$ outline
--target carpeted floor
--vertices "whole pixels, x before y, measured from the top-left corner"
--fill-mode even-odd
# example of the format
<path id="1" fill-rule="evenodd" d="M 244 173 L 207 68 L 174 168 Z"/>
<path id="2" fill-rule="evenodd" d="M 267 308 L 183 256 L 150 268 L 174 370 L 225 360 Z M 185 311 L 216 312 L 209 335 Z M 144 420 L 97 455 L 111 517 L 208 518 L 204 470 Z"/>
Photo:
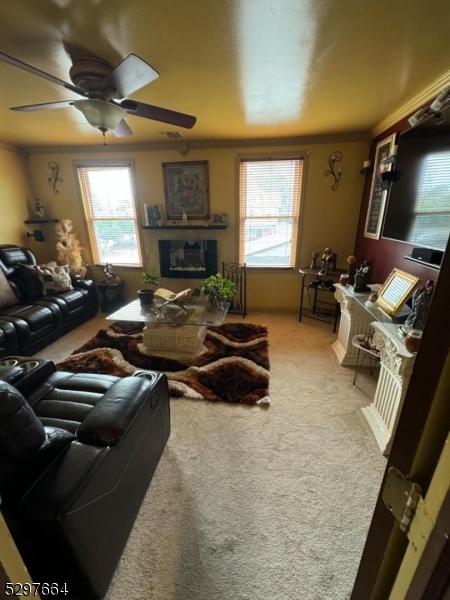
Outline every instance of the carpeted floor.
<path id="1" fill-rule="evenodd" d="M 267 412 L 252 406 L 180 400 L 172 401 L 172 435 L 141 508 L 107 597 L 111 600 L 341 600 L 349 597 L 385 464 L 372 435 L 362 420 L 360 407 L 370 402 L 375 382 L 363 373 L 358 380 L 358 388 L 352 388 L 352 371 L 339 366 L 330 348 L 334 336 L 326 325 L 307 320 L 299 325 L 294 315 L 251 314 L 248 320 L 266 324 L 269 331 L 272 406 Z M 58 361 L 92 336 L 104 323 L 99 316 L 38 354 Z"/>

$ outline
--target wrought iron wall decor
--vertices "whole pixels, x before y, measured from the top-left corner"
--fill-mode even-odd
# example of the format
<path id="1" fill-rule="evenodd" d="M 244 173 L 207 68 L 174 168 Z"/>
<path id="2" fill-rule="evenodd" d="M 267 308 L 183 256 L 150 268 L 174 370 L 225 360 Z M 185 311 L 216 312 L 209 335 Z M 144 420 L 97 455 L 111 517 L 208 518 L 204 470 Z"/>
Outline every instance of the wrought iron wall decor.
<path id="1" fill-rule="evenodd" d="M 340 180 L 342 173 L 340 169 L 338 171 L 336 168 L 336 163 L 341 161 L 343 158 L 343 152 L 337 151 L 332 152 L 328 158 L 328 162 L 329 168 L 324 171 L 324 176 L 333 176 L 334 182 L 330 189 L 335 192 L 338 189 Z"/>
<path id="2" fill-rule="evenodd" d="M 48 183 L 51 188 L 55 194 L 59 194 L 59 190 L 57 189 L 57 185 L 63 183 L 63 178 L 59 176 L 60 169 L 58 163 L 54 161 L 48 161 L 48 167 L 50 171 L 50 174 L 48 178 Z"/>

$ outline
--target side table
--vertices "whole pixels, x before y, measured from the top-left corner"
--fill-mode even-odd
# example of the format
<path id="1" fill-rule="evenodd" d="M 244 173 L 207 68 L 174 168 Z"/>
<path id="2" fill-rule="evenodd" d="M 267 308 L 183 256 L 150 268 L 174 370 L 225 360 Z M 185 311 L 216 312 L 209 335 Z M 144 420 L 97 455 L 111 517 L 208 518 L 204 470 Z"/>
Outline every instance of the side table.
<path id="1" fill-rule="evenodd" d="M 101 282 L 96 285 L 100 295 L 100 304 L 101 312 L 107 313 L 116 310 L 125 304 L 125 300 L 123 294 L 124 282 L 115 283 Z"/>
<path id="2" fill-rule="evenodd" d="M 335 303 L 327 302 L 332 308 L 325 313 L 324 311 L 320 312 L 316 309 L 319 302 L 317 299 L 317 287 L 314 291 L 314 300 L 312 310 L 304 308 L 304 292 L 306 284 L 308 278 L 313 278 L 319 281 L 329 279 L 337 282 L 341 274 L 346 273 L 346 271 L 341 269 L 327 273 L 326 275 L 319 274 L 320 270 L 319 268 L 311 269 L 307 267 L 303 267 L 299 269 L 300 278 L 300 303 L 298 320 L 301 321 L 303 316 L 324 322 L 333 324 L 333 332 L 335 332 L 339 315 L 339 303 Z M 335 290 L 322 290 L 332 292 Z"/>

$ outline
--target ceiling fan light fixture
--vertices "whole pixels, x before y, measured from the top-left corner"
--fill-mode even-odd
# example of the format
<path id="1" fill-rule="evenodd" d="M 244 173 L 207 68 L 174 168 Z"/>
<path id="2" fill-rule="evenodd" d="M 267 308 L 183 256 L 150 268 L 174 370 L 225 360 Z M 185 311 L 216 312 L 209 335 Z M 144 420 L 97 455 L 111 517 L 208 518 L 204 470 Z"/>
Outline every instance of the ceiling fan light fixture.
<path id="1" fill-rule="evenodd" d="M 88 99 L 86 100 L 76 100 L 73 104 L 84 116 L 90 125 L 101 130 L 115 130 L 123 118 L 127 114 L 125 110 L 118 106 L 109 102 L 95 99 Z"/>

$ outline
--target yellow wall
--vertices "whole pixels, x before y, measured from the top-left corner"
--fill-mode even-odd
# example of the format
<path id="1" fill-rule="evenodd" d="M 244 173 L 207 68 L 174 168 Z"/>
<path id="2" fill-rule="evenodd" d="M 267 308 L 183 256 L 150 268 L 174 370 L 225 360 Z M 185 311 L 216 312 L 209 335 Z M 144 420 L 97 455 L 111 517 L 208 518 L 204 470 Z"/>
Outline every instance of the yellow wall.
<path id="1" fill-rule="evenodd" d="M 325 143 L 321 142 L 301 145 L 237 148 L 209 148 L 192 150 L 184 159 L 176 149 L 151 150 L 135 146 L 132 151 L 100 151 L 94 152 L 65 149 L 47 154 L 44 149 L 35 151 L 29 158 L 29 167 L 35 194 L 43 201 L 48 213 L 58 218 L 72 218 L 83 245 L 89 247 L 87 234 L 83 220 L 74 168 L 76 161 L 109 159 L 134 161 L 138 205 L 141 219 L 144 219 L 143 202 L 164 204 L 164 193 L 161 163 L 165 161 L 196 160 L 209 160 L 211 212 L 227 212 L 230 226 L 224 231 L 196 232 L 183 232 L 183 237 L 189 239 L 218 239 L 219 262 L 237 260 L 236 234 L 237 230 L 237 161 L 239 156 L 252 156 L 260 154 L 275 156 L 279 153 L 305 156 L 306 162 L 301 231 L 299 239 L 299 264 L 308 264 L 311 252 L 329 246 L 338 252 L 340 264 L 344 265 L 346 256 L 353 251 L 363 182 L 359 171 L 368 151 L 367 143 L 363 141 Z M 294 309 L 298 306 L 299 284 L 297 271 L 261 271 L 251 270 L 248 275 L 248 304 L 252 309 Z M 157 237 L 169 239 L 179 237 L 179 232 L 163 232 L 143 231 L 141 236 L 145 266 L 158 266 Z M 343 152 L 341 184 L 337 192 L 330 191 L 331 177 L 324 177 L 328 156 L 334 149 Z M 63 180 L 59 195 L 53 194 L 48 185 L 48 164 L 51 159 L 59 163 Z M 140 285 L 140 271 L 116 269 L 127 284 L 127 294 L 132 299 Z M 162 280 L 161 285 L 174 289 L 195 285 L 195 281 L 177 280 Z M 53 246 L 41 247 L 40 254 L 46 260 L 53 252 Z M 102 274 L 98 270 L 93 276 L 100 278 Z"/>
<path id="2" fill-rule="evenodd" d="M 0 244 L 11 243 L 20 245 L 26 243 L 26 227 L 23 221 L 29 216 L 28 207 L 28 200 L 30 193 L 26 168 L 23 157 L 14 148 L 0 147 Z"/>

